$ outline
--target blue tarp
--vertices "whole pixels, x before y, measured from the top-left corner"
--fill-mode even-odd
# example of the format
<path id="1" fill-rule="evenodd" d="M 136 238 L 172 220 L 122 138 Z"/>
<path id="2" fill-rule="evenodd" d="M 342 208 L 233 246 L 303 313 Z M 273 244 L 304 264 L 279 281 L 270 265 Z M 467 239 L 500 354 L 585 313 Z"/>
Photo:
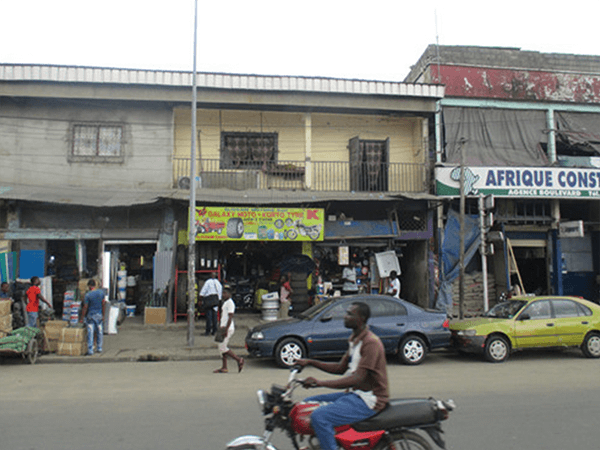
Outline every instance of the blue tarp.
<path id="1" fill-rule="evenodd" d="M 460 270 L 459 264 L 460 260 L 460 221 L 459 214 L 452 209 L 448 211 L 448 216 L 444 232 L 441 255 L 441 282 L 437 300 L 435 305 L 436 309 L 451 313 L 453 304 L 452 291 L 452 282 L 459 276 Z M 475 254 L 480 243 L 480 233 L 477 215 L 465 215 L 464 225 L 465 227 L 465 244 L 464 265 L 466 266 Z"/>

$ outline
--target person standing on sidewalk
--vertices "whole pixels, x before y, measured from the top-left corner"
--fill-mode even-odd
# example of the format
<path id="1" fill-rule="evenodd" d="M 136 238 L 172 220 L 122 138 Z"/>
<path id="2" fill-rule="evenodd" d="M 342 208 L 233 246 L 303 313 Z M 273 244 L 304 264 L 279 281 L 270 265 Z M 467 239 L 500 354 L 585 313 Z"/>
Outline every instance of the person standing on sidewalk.
<path id="1" fill-rule="evenodd" d="M 222 364 L 221 368 L 214 370 L 214 373 L 228 373 L 227 358 L 229 357 L 235 360 L 238 365 L 238 372 L 242 371 L 245 362 L 244 358 L 237 355 L 228 347 L 229 342 L 234 333 L 235 329 L 233 318 L 235 311 L 235 304 L 231 297 L 231 292 L 229 287 L 224 287 L 222 293 L 223 301 L 221 307 L 220 329 L 219 332 L 224 336 L 223 341 L 218 343 L 218 349 L 222 358 Z"/>
<path id="2" fill-rule="evenodd" d="M 399 299 L 400 297 L 400 290 L 401 286 L 400 281 L 397 276 L 397 272 L 393 269 L 390 273 L 390 278 L 388 291 L 388 295 Z"/>
<path id="3" fill-rule="evenodd" d="M 8 282 L 2 282 L 0 286 L 0 299 L 11 299 L 10 286 Z"/>
<path id="4" fill-rule="evenodd" d="M 287 319 L 289 315 L 289 311 L 291 300 L 291 295 L 293 291 L 291 287 L 289 275 L 282 275 L 281 279 L 280 288 L 280 307 L 278 315 L 278 319 Z"/>
<path id="5" fill-rule="evenodd" d="M 96 349 L 97 353 L 102 353 L 103 341 L 103 329 L 104 313 L 105 295 L 103 289 L 96 289 L 96 280 L 90 279 L 87 284 L 89 289 L 84 298 L 82 313 L 82 322 L 84 319 L 87 327 L 87 342 L 88 348 L 87 355 L 93 355 L 94 351 L 94 337 L 96 334 Z"/>
<path id="6" fill-rule="evenodd" d="M 358 287 L 356 279 L 356 274 L 355 263 L 351 262 L 349 266 L 346 266 L 343 270 L 342 274 L 343 286 L 342 290 L 344 295 L 353 295 L 358 294 Z"/>
<path id="7" fill-rule="evenodd" d="M 206 280 L 199 294 L 202 299 L 205 310 L 206 320 L 205 336 L 214 335 L 217 330 L 217 311 L 219 303 L 222 297 L 222 286 L 217 277 L 217 273 L 213 272 L 208 280 Z"/>
<path id="8" fill-rule="evenodd" d="M 30 281 L 32 286 L 26 291 L 27 304 L 26 306 L 27 316 L 27 320 L 28 326 L 33 327 L 37 327 L 37 321 L 39 313 L 39 304 L 41 300 L 52 309 L 52 305 L 42 296 L 40 287 L 41 281 L 39 277 L 35 276 L 30 279 Z"/>

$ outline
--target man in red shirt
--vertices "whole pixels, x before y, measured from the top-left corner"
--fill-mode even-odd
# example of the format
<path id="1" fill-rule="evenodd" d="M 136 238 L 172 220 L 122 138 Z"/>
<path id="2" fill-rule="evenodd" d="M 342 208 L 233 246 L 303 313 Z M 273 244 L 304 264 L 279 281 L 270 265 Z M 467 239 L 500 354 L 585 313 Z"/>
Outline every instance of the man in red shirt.
<path id="1" fill-rule="evenodd" d="M 323 406 L 318 407 L 311 415 L 311 423 L 323 450 L 337 450 L 334 427 L 353 423 L 365 419 L 384 409 L 389 400 L 389 392 L 385 352 L 381 339 L 370 330 L 366 324 L 370 316 L 370 307 L 365 302 L 354 302 L 348 309 L 344 318 L 344 325 L 353 330 L 349 340 L 349 349 L 339 362 L 325 362 L 309 359 L 300 359 L 296 363 L 302 366 L 310 365 L 328 373 L 344 375 L 340 378 L 329 380 L 318 380 L 309 376 L 304 383 L 305 388 L 323 387 L 346 390 L 344 392 L 319 395 L 305 399 L 305 401 L 326 402 Z"/>
<path id="2" fill-rule="evenodd" d="M 39 311 L 39 304 L 40 300 L 47 304 L 51 309 L 52 305 L 41 295 L 41 290 L 39 286 L 41 283 L 40 278 L 36 276 L 33 276 L 30 281 L 32 286 L 26 291 L 27 303 L 26 309 L 27 313 L 28 321 L 28 326 L 37 327 L 37 322 Z"/>

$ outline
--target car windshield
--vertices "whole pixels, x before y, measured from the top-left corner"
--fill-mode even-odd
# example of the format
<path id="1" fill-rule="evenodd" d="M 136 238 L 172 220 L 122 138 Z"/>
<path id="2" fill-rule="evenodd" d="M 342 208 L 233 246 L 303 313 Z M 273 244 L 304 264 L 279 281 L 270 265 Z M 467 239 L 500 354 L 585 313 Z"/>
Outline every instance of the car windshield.
<path id="1" fill-rule="evenodd" d="M 510 300 L 505 302 L 498 304 L 486 313 L 485 312 L 484 317 L 498 318 L 509 319 L 515 316 L 515 315 L 527 302 L 523 300 Z"/>
<path id="2" fill-rule="evenodd" d="M 328 300 L 321 302 L 298 314 L 297 317 L 301 319 L 311 319 L 333 303 L 334 299 L 328 299 Z"/>

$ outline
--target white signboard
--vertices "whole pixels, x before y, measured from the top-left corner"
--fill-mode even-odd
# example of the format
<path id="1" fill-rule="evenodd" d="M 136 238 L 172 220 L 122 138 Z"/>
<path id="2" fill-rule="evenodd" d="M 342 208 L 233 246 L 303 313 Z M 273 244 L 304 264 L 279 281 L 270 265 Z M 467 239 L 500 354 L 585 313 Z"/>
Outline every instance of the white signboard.
<path id="1" fill-rule="evenodd" d="M 382 278 L 390 277 L 389 276 L 392 271 L 396 271 L 397 275 L 401 275 L 401 271 L 399 261 L 395 251 L 391 251 L 383 252 L 375 254 L 379 276 Z"/>
<path id="2" fill-rule="evenodd" d="M 470 196 L 487 195 L 491 194 L 497 197 L 568 198 L 600 198 L 600 169 L 588 168 L 584 169 L 553 167 L 477 167 L 469 166 L 464 168 L 465 178 L 465 195 Z M 437 195 L 444 196 L 460 196 L 460 176 L 461 170 L 459 166 L 453 167 L 439 167 L 435 169 Z"/>
<path id="3" fill-rule="evenodd" d="M 559 237 L 564 238 L 569 238 L 584 237 L 584 232 L 583 221 L 570 221 L 566 222 L 559 222 Z"/>

